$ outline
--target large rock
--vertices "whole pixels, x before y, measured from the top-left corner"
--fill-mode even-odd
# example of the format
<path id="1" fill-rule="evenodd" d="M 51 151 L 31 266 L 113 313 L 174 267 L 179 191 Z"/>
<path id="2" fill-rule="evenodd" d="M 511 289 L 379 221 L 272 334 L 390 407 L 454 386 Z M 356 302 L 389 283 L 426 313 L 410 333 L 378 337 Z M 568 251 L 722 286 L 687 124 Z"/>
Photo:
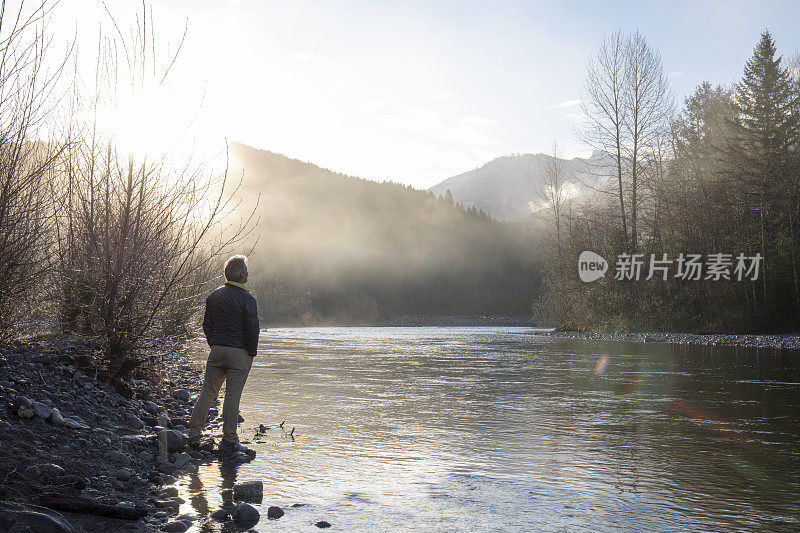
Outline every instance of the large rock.
<path id="1" fill-rule="evenodd" d="M 0 531 L 30 531 L 38 533 L 74 533 L 75 531 L 69 522 L 59 513 L 43 507 L 10 502 L 0 502 Z"/>
<path id="2" fill-rule="evenodd" d="M 131 478 L 131 473 L 127 470 L 123 468 L 118 470 L 115 474 L 115 478 L 120 481 L 125 482 L 129 481 Z"/>
<path id="3" fill-rule="evenodd" d="M 262 481 L 245 481 L 247 482 L 236 483 L 233 488 L 233 500 L 250 502 L 261 503 L 263 496 L 263 485 Z"/>
<path id="4" fill-rule="evenodd" d="M 32 404 L 32 408 L 36 416 L 44 420 L 48 420 L 53 409 L 42 403 L 34 401 Z"/>
<path id="5" fill-rule="evenodd" d="M 240 527 L 251 527 L 258 523 L 260 516 L 259 512 L 252 506 L 246 503 L 238 503 L 236 506 L 231 516 L 236 525 Z"/>
<path id="6" fill-rule="evenodd" d="M 162 439 L 162 434 L 166 436 L 167 450 L 170 453 L 181 452 L 185 448 L 187 439 L 180 431 L 164 429 L 159 431 L 159 437 L 157 442 Z"/>

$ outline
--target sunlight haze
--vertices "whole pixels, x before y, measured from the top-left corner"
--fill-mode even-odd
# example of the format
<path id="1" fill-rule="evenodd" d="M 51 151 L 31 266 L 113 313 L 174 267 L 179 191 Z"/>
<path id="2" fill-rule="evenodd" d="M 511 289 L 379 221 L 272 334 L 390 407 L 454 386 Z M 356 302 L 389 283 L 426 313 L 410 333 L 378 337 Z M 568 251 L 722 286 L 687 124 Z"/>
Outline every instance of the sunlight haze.
<path id="1" fill-rule="evenodd" d="M 316 164 L 336 171 L 374 180 L 391 180 L 425 188 L 505 154 L 546 152 L 555 138 L 568 158 L 592 153 L 575 136 L 575 123 L 580 120 L 580 95 L 588 59 L 604 36 L 614 28 L 645 33 L 651 45 L 660 51 L 678 104 L 703 79 L 728 86 L 741 75 L 742 58 L 749 55 L 761 31 L 768 27 L 784 52 L 798 49 L 797 5 L 786 1 L 753 17 L 744 2 L 673 3 L 656 17 L 658 3 L 620 2 L 609 8 L 587 2 L 551 5 L 534 2 L 411 2 L 398 4 L 363 2 L 257 2 L 244 0 L 212 1 L 153 2 L 153 13 L 161 55 L 174 51 L 187 24 L 187 36 L 172 75 L 171 93 L 180 95 L 180 111 L 154 113 L 162 119 L 155 134 L 140 125 L 132 132 L 117 132 L 121 143 L 154 147 L 195 138 L 221 152 L 226 138 Z M 115 31 L 102 3 L 85 0 L 67 0 L 56 6 L 50 27 L 56 45 L 63 47 L 76 31 L 79 50 L 95 50 L 99 25 L 107 35 Z M 116 21 L 125 35 L 142 5 L 111 3 Z M 83 56 L 82 73 L 94 66 Z M 135 110 L 119 110 L 123 116 L 141 115 Z"/>

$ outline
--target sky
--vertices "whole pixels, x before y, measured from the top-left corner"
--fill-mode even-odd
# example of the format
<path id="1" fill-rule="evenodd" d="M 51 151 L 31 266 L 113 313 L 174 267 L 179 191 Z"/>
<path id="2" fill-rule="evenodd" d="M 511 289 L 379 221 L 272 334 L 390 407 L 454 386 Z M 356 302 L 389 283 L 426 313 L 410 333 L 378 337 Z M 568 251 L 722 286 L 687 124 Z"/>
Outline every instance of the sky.
<path id="1" fill-rule="evenodd" d="M 651 46 L 660 51 L 678 105 L 703 80 L 728 86 L 741 77 L 744 64 L 764 29 L 770 29 L 781 53 L 787 58 L 800 48 L 800 2 L 681 2 L 576 2 L 430 1 L 374 2 L 359 1 L 165 0 L 151 3 L 156 32 L 157 56 L 167 58 L 188 31 L 170 76 L 168 105 L 161 105 L 158 95 L 128 104 L 116 121 L 132 124 L 148 115 L 147 126 L 132 127 L 126 136 L 151 150 L 190 138 L 204 146 L 224 148 L 224 138 L 282 154 L 340 172 L 378 181 L 391 180 L 425 188 L 505 154 L 547 152 L 556 140 L 566 158 L 585 156 L 592 152 L 576 136 L 581 90 L 588 62 L 603 37 L 615 30 L 642 32 Z M 106 6 L 124 35 L 129 33 L 142 4 L 118 1 L 62 0 L 54 9 L 49 26 L 54 45 L 64 47 L 73 37 L 77 45 L 78 69 L 83 85 L 90 87 L 99 31 L 112 36 L 115 30 Z"/>

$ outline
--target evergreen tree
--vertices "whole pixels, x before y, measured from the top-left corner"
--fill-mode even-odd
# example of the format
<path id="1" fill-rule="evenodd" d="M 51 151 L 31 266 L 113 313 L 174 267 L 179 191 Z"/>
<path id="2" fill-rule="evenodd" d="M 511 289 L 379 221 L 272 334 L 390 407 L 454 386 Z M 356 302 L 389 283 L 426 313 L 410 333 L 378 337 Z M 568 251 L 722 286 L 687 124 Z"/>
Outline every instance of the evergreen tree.
<path id="1" fill-rule="evenodd" d="M 738 179 L 738 192 L 749 213 L 755 215 L 750 225 L 757 227 L 758 235 L 751 234 L 754 248 L 759 248 L 769 265 L 767 235 L 774 242 L 785 225 L 783 221 L 788 218 L 790 229 L 794 224 L 795 215 L 791 198 L 796 195 L 790 176 L 790 150 L 798 135 L 798 118 L 792 111 L 797 102 L 788 70 L 782 67 L 774 41 L 769 31 L 764 31 L 753 55 L 746 63 L 742 80 L 736 86 L 734 102 L 736 116 L 733 124 L 735 133 L 728 151 L 732 172 Z M 761 280 L 762 308 L 770 300 L 768 281 L 774 286 L 773 273 L 765 266 Z M 754 294 L 753 306 L 757 307 Z"/>
<path id="2" fill-rule="evenodd" d="M 791 112 L 797 98 L 793 93 L 790 75 L 787 69 L 781 67 L 781 56 L 776 57 L 776 47 L 769 31 L 764 31 L 753 55 L 746 63 L 743 78 L 736 86 L 736 97 L 734 101 L 737 113 L 736 123 L 738 132 L 738 139 L 747 149 L 746 156 L 760 171 L 755 168 L 748 169 L 755 175 L 766 179 L 777 178 L 776 174 L 786 162 L 789 147 L 797 137 L 798 131 L 797 117 Z"/>

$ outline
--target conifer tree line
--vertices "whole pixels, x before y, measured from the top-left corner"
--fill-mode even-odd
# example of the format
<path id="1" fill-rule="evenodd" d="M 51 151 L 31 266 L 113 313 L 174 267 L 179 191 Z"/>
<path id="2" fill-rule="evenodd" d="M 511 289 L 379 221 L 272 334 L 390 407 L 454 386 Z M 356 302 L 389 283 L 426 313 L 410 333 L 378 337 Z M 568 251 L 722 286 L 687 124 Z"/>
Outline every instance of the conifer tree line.
<path id="1" fill-rule="evenodd" d="M 582 98 L 585 121 L 578 127 L 583 140 L 605 154 L 606 163 L 594 170 L 601 178 L 588 196 L 547 203 L 548 230 L 542 244 L 543 292 L 534 305 L 537 313 L 550 315 L 560 327 L 584 329 L 766 332 L 796 330 L 800 324 L 800 69 L 798 55 L 787 60 L 781 56 L 769 31 L 765 31 L 744 66 L 742 79 L 729 88 L 701 82 L 676 110 L 659 55 L 639 34 L 625 35 L 618 31 L 605 39 L 591 61 Z M 674 262 L 681 254 L 732 254 L 731 279 L 683 279 Z M 609 272 L 599 281 L 584 283 L 578 279 L 577 256 L 584 250 L 594 251 L 609 261 Z M 615 278 L 615 263 L 621 254 L 642 254 L 645 263 L 640 281 Z M 763 257 L 758 278 L 738 281 L 732 276 L 738 254 Z M 661 274 L 645 280 L 651 254 L 674 261 L 666 281 Z M 546 180 L 546 188 L 558 187 L 565 177 Z"/>

